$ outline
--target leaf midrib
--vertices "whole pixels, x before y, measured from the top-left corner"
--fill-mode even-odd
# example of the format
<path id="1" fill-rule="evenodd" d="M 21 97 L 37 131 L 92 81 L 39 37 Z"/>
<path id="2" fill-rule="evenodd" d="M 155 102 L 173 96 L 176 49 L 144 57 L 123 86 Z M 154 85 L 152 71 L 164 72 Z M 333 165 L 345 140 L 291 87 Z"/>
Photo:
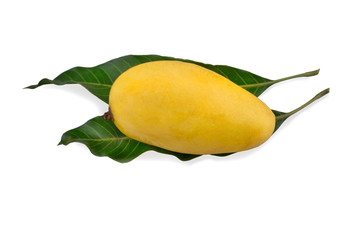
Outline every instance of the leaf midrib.
<path id="1" fill-rule="evenodd" d="M 96 138 L 98 139 L 92 138 L 72 138 L 71 141 L 65 141 L 69 143 L 69 142 L 78 141 L 107 141 L 120 140 L 131 139 L 128 137 L 114 137 L 112 138 L 104 138 L 100 139 Z"/>
<path id="2" fill-rule="evenodd" d="M 237 85 L 244 88 L 256 87 L 270 85 L 275 83 L 273 82 L 277 82 L 275 81 L 270 81 L 272 82 L 268 82 L 253 84 L 241 85 Z M 74 82 L 80 84 L 89 85 L 102 86 L 111 88 L 112 84 L 102 84 L 98 83 L 84 82 Z"/>
<path id="3" fill-rule="evenodd" d="M 98 83 L 84 82 L 75 82 L 79 84 L 89 85 L 102 86 L 111 88 L 112 84 L 104 84 Z"/>

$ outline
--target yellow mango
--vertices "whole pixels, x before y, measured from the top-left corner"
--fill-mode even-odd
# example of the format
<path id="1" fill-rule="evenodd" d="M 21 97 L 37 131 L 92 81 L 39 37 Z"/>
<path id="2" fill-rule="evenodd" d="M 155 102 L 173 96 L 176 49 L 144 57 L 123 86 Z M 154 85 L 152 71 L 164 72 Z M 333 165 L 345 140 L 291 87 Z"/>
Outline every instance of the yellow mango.
<path id="1" fill-rule="evenodd" d="M 258 98 L 226 78 L 212 71 L 195 64 L 178 61 L 154 61 L 135 66 L 122 73 L 114 83 L 110 91 L 109 104 L 114 123 L 120 131 L 129 137 L 141 142 L 177 152 L 191 154 L 215 154 L 237 152 L 253 148 L 262 144 L 272 135 L 275 125 L 275 117 L 272 111 Z"/>

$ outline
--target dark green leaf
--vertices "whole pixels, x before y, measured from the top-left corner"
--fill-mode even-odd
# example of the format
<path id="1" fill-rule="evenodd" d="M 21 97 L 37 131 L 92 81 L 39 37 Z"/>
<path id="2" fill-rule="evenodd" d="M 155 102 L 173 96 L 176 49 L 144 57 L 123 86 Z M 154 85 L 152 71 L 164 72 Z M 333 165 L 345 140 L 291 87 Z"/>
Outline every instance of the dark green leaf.
<path id="1" fill-rule="evenodd" d="M 64 133 L 59 144 L 67 145 L 73 142 L 79 142 L 85 144 L 94 155 L 99 156 L 107 156 L 117 161 L 124 163 L 132 160 L 146 151 L 152 150 L 163 153 L 173 155 L 184 161 L 197 157 L 197 155 L 184 154 L 170 151 L 136 141 L 128 137 L 119 131 L 111 120 L 105 120 L 103 116 L 98 116 L 88 121 L 84 124 L 74 129 L 68 131 Z"/>
<path id="2" fill-rule="evenodd" d="M 68 70 L 62 73 L 53 80 L 47 79 L 43 79 L 36 85 L 27 86 L 27 88 L 33 89 L 46 84 L 54 84 L 58 85 L 71 84 L 80 84 L 96 96 L 108 104 L 109 93 L 113 82 L 125 71 L 130 68 L 139 64 L 153 61 L 166 60 L 182 61 L 196 64 L 218 73 L 257 96 L 264 92 L 270 86 L 279 82 L 294 78 L 312 76 L 318 74 L 319 70 L 304 73 L 276 80 L 272 80 L 264 78 L 244 70 L 222 65 L 214 65 L 206 64 L 189 60 L 155 55 L 129 55 L 115 59 L 94 67 L 76 67 Z M 92 119 L 77 128 L 70 130 L 63 134 L 60 144 L 66 145 L 72 142 L 79 142 L 85 144 L 95 156 L 107 156 L 119 162 L 128 162 L 145 152 L 150 150 L 173 155 L 182 160 L 191 160 L 199 155 L 194 155 L 178 153 L 145 144 L 129 138 L 119 131 L 113 123 L 100 116 Z M 278 128 L 293 112 L 285 113 L 273 111 L 276 116 L 276 123 L 275 132 Z M 233 153 L 227 153 L 225 154 L 217 154 L 217 156 L 225 156 Z"/>
<path id="3" fill-rule="evenodd" d="M 109 93 L 113 83 L 123 72 L 132 67 L 142 63 L 163 60 L 173 60 L 193 63 L 218 73 L 222 75 L 257 96 L 264 92 L 269 86 L 282 81 L 298 77 L 311 76 L 318 74 L 319 70 L 309 72 L 273 81 L 259 76 L 244 70 L 222 65 L 213 65 L 197 62 L 190 60 L 154 55 L 130 55 L 118 58 L 117 58 L 97 66 L 88 68 L 84 67 L 76 67 L 68 70 L 62 73 L 53 80 L 47 79 L 48 78 L 43 79 L 36 85 L 29 86 L 26 88 L 33 89 L 42 85 L 49 84 L 63 85 L 66 84 L 80 84 L 96 96 L 108 104 Z"/>
<path id="4" fill-rule="evenodd" d="M 199 155 L 184 154 L 170 151 L 139 142 L 126 136 L 118 130 L 111 120 L 105 120 L 103 116 L 99 116 L 90 120 L 81 126 L 64 133 L 59 144 L 63 144 L 66 145 L 72 142 L 80 142 L 86 145 L 95 156 L 107 156 L 117 161 L 124 163 L 132 160 L 147 151 L 152 150 L 162 153 L 174 155 L 181 160 L 186 161 L 198 157 Z M 329 89 L 325 89 L 303 105 L 293 111 L 286 113 L 273 110 L 276 117 L 276 123 L 274 133 L 286 119 L 292 115 L 329 92 Z M 227 156 L 234 153 L 225 153 L 223 154 L 216 154 L 216 156 Z"/>
<path id="5" fill-rule="evenodd" d="M 285 115 L 283 114 L 287 114 L 286 113 L 274 110 L 271 111 L 274 113 L 274 114 L 276 118 L 276 121 L 274 131 L 273 133 L 275 133 L 282 124 L 287 118 L 288 117 L 280 117 Z"/>

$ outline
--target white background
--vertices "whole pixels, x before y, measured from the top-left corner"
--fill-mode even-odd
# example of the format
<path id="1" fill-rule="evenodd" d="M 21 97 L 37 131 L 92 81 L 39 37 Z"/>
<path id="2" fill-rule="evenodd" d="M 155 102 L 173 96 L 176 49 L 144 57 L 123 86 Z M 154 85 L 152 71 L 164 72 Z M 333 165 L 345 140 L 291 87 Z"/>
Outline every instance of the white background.
<path id="1" fill-rule="evenodd" d="M 0 231 L 0 239 L 8 240 L 19 239 L 75 239 L 127 239 L 208 239 L 360 239 L 359 96 L 359 65 L 360 59 L 359 14 L 357 1 L 194 1 L 43 1 L 2 1 L 0 5 L 1 42 L 0 46 L 1 90 Z M 204 156 L 189 162 L 182 162 L 171 156 L 148 152 L 128 164 L 120 164 L 108 158 L 94 157 L 85 146 L 75 143 L 68 146 L 56 146 L 63 133 L 106 111 L 107 106 L 80 86 L 44 86 L 35 90 L 24 90 L 23 87 L 36 83 L 44 77 L 53 78 L 63 71 L 76 66 L 93 66 L 126 54 L 157 54 L 189 59 L 215 64 L 223 64 L 245 69 L 262 76 L 274 79 L 321 68 L 319 76 L 293 80 L 271 87 L 260 98 L 273 109 L 287 111 L 294 109 L 327 87 L 331 88 L 330 94 L 288 119 L 270 140 L 258 148 L 223 158 Z"/>

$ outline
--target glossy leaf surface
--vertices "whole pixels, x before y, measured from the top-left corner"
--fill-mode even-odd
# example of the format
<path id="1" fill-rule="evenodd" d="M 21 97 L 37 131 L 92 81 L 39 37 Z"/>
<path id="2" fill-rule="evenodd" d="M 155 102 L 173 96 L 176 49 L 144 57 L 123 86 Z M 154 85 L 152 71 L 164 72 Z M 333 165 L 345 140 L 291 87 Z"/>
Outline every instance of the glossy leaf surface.
<path id="1" fill-rule="evenodd" d="M 165 60 L 182 61 L 196 64 L 213 71 L 225 77 L 257 96 L 261 95 L 268 87 L 276 83 L 290 79 L 300 77 L 306 77 L 318 74 L 319 70 L 304 73 L 276 80 L 270 80 L 244 70 L 222 65 L 213 65 L 197 62 L 190 60 L 154 55 L 127 55 L 129 56 L 120 57 L 94 67 L 74 67 L 62 73 L 52 80 L 46 78 L 41 80 L 38 84 L 26 87 L 32 89 L 48 84 L 62 85 L 69 84 L 80 84 L 101 100 L 108 103 L 109 93 L 113 82 L 124 72 L 128 69 L 139 64 L 154 61 Z M 84 143 L 95 156 L 107 156 L 119 162 L 128 162 L 145 152 L 151 150 L 167 154 L 171 154 L 184 161 L 198 157 L 198 155 L 183 154 L 166 150 L 139 142 L 126 136 L 118 130 L 111 120 L 104 120 L 103 116 L 98 116 L 88 121 L 84 124 L 63 134 L 62 138 L 59 144 L 67 145 L 73 142 Z M 286 119 L 294 113 L 285 113 L 273 110 L 276 117 L 276 123 L 274 133 Z M 233 153 L 227 153 L 225 154 L 217 154 L 217 156 L 226 156 Z"/>
<path id="2" fill-rule="evenodd" d="M 68 131 L 64 133 L 59 144 L 67 145 L 73 142 L 79 142 L 85 144 L 94 155 L 99 156 L 107 156 L 117 161 L 124 163 L 132 160 L 146 151 L 151 150 L 167 154 L 170 154 L 175 156 L 181 160 L 189 160 L 198 156 L 196 155 L 184 154 L 170 151 L 136 141 L 128 137 L 118 130 L 111 120 L 105 120 L 103 116 L 98 116 L 88 121 L 84 124 L 74 129 Z"/>
<path id="3" fill-rule="evenodd" d="M 132 67 L 140 64 L 153 61 L 166 60 L 183 61 L 193 63 L 218 73 L 222 75 L 257 96 L 264 92 L 268 87 L 278 82 L 293 78 L 307 76 L 312 76 L 317 74 L 318 70 L 305 73 L 277 80 L 273 81 L 259 76 L 244 70 L 222 65 L 213 65 L 197 62 L 190 60 L 154 55 L 129 55 L 114 59 L 103 64 L 93 67 L 74 67 L 62 73 L 53 80 L 45 78 L 41 80 L 38 84 L 29 86 L 27 88 L 33 89 L 43 85 L 50 84 L 62 85 L 69 84 L 80 84 L 96 96 L 108 104 L 109 93 L 113 83 L 123 72 Z"/>
<path id="4" fill-rule="evenodd" d="M 119 131 L 111 120 L 105 120 L 103 116 L 99 116 L 90 120 L 84 124 L 63 134 L 60 144 L 66 145 L 73 142 L 79 142 L 85 144 L 94 155 L 99 156 L 107 156 L 122 163 L 130 161 L 147 151 L 151 150 L 176 156 L 179 159 L 185 161 L 198 157 L 199 155 L 184 154 L 170 151 L 142 143 L 128 137 Z M 329 92 L 329 89 L 325 89 L 303 105 L 296 109 L 288 113 L 281 112 L 273 110 L 276 117 L 276 123 L 274 133 L 286 119 L 292 115 Z M 216 154 L 216 156 L 226 156 L 233 153 L 226 153 L 224 154 Z"/>

